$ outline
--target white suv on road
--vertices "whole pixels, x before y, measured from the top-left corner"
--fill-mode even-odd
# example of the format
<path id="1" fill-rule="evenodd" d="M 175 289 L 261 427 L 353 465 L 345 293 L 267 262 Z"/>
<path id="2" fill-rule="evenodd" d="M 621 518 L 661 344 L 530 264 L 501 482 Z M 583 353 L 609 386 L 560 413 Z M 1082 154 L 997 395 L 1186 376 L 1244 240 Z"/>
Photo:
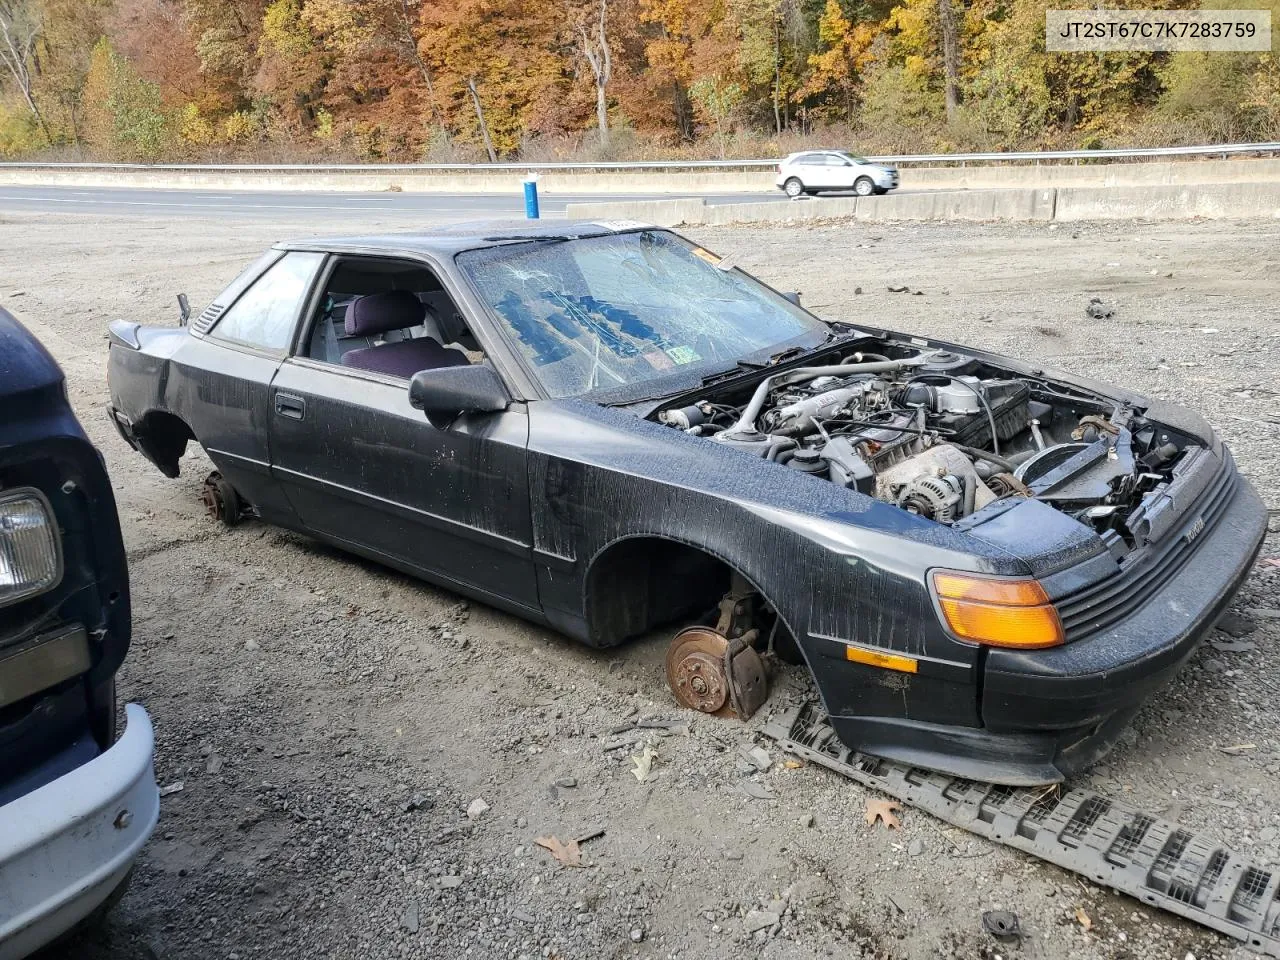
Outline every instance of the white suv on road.
<path id="1" fill-rule="evenodd" d="M 815 194 L 822 191 L 852 191 L 860 197 L 886 193 L 899 185 L 898 169 L 872 163 L 866 159 L 841 150 L 819 150 L 795 153 L 785 158 L 777 168 L 776 186 L 793 199 L 805 194 Z"/>

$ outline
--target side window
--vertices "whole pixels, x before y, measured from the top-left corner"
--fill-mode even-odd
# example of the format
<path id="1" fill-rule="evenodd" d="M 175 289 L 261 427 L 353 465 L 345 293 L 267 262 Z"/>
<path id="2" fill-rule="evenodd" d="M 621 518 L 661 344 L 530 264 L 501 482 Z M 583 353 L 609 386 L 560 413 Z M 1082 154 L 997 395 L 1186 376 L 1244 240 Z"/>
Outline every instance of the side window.
<path id="1" fill-rule="evenodd" d="M 434 271 L 422 262 L 355 256 L 338 259 L 326 280 L 314 315 L 309 319 L 308 332 L 298 354 L 320 362 L 393 372 L 400 371 L 402 366 L 423 363 L 418 369 L 483 361 L 483 354 L 458 308 Z"/>
<path id="2" fill-rule="evenodd" d="M 292 252 L 287 254 L 256 281 L 230 308 L 211 331 L 212 336 L 269 350 L 285 350 L 289 347 L 303 301 L 324 258 L 324 254 L 308 252 Z"/>

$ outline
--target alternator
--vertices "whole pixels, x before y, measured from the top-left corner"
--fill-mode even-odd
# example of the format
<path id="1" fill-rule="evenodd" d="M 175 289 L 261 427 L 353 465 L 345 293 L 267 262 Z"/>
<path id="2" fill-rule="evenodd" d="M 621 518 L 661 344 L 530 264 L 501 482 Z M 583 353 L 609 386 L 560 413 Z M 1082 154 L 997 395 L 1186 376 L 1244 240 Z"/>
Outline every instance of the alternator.
<path id="1" fill-rule="evenodd" d="M 918 477 L 904 484 L 897 494 L 896 502 L 899 507 L 907 511 L 941 523 L 952 523 L 961 515 L 963 496 L 963 480 L 953 475 Z"/>

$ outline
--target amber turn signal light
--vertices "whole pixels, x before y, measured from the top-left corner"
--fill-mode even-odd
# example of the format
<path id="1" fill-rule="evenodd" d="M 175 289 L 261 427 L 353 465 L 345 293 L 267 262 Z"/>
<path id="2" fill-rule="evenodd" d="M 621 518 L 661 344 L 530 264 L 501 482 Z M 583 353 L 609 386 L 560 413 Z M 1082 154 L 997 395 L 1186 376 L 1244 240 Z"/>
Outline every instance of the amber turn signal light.
<path id="1" fill-rule="evenodd" d="M 1036 649 L 1060 645 L 1066 641 L 1063 628 L 1056 610 L 1039 582 L 1031 579 L 997 579 L 949 571 L 937 571 L 932 574 L 932 584 L 944 619 L 951 632 L 960 638 L 984 645 L 1025 649 Z"/>

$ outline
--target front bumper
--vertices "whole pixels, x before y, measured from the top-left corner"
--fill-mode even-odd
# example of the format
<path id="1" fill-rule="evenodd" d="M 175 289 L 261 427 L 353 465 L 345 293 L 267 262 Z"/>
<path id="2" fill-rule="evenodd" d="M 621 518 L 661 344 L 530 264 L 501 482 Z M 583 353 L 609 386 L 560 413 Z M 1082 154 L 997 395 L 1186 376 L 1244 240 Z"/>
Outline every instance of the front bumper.
<path id="1" fill-rule="evenodd" d="M 1107 752 L 1145 701 L 1167 683 L 1193 654 L 1249 574 L 1266 533 L 1266 508 L 1248 483 L 1240 479 L 1228 506 L 1181 568 L 1134 615 L 1099 633 L 1051 650 L 1023 651 L 993 648 L 986 652 L 981 695 L 982 727 L 963 727 L 890 718 L 832 717 L 831 721 L 844 744 L 862 751 L 972 779 L 1020 786 L 1061 781 L 1091 766 Z"/>
<path id="2" fill-rule="evenodd" d="M 131 704 L 126 707 L 126 731 L 109 750 L 50 783 L 0 807 L 0 960 L 17 960 L 50 943 L 93 912 L 124 879 L 155 825 L 159 814 L 159 798 L 153 770 L 154 737 L 150 721 L 143 707 Z"/>

